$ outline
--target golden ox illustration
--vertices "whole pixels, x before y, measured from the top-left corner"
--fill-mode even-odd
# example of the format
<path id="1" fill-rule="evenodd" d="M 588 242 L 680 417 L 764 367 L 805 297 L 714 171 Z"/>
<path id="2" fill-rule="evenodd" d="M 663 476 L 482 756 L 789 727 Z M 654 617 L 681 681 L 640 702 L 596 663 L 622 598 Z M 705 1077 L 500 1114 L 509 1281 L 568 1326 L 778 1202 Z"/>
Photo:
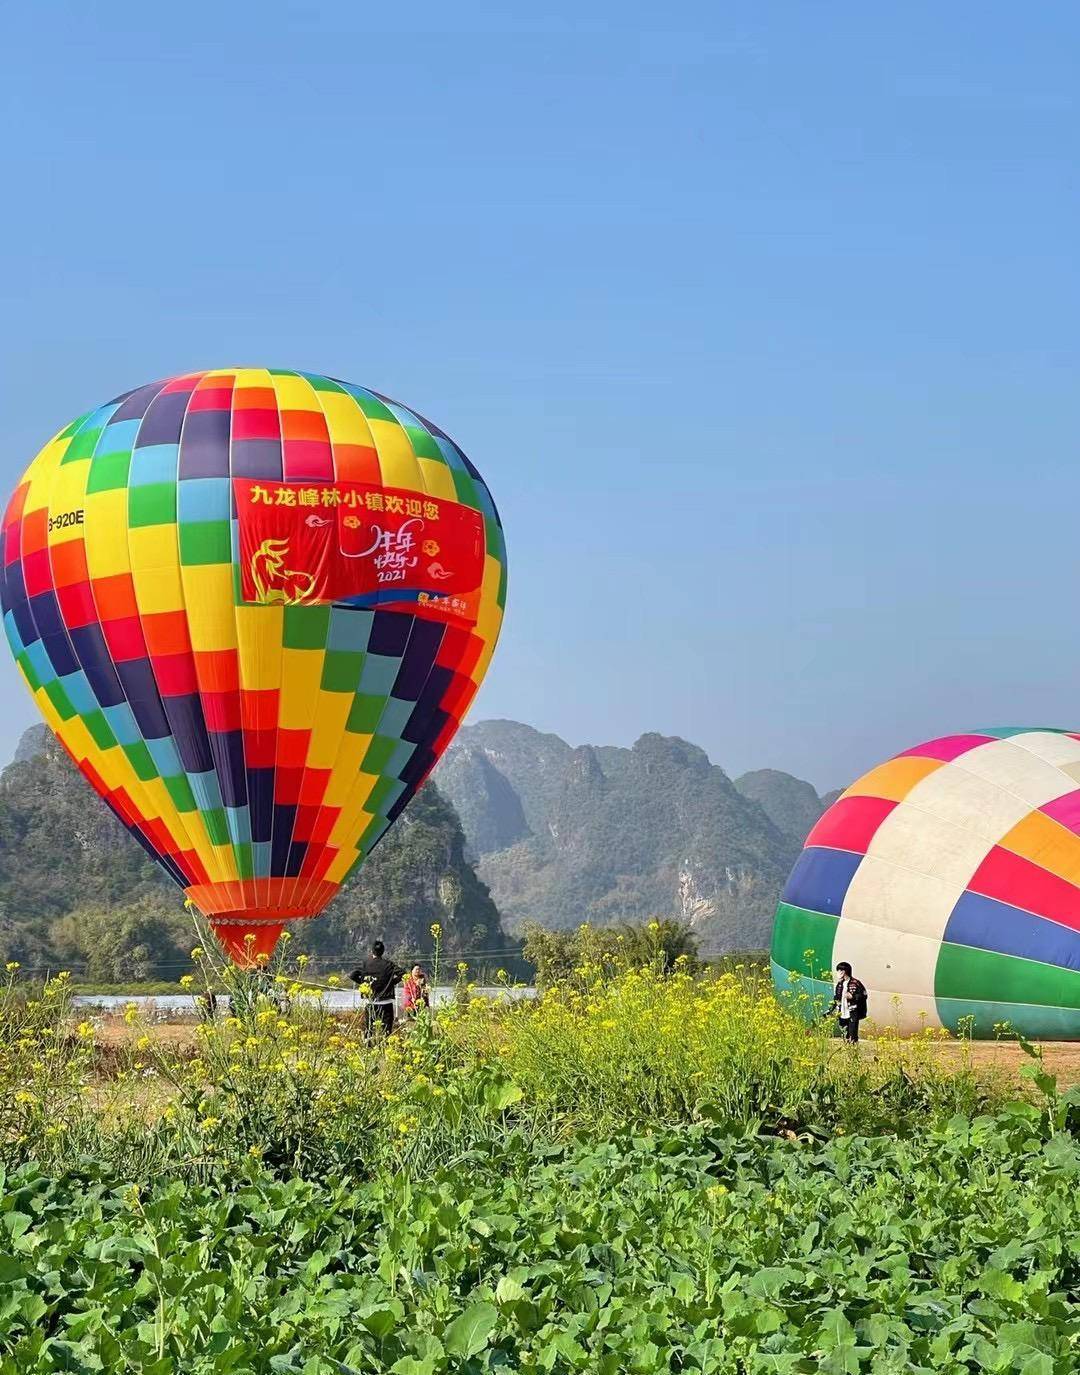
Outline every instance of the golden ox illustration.
<path id="1" fill-rule="evenodd" d="M 293 605 L 303 603 L 313 596 L 316 584 L 315 577 L 310 573 L 285 567 L 285 559 L 288 553 L 289 540 L 266 538 L 252 556 L 250 570 L 256 593 L 256 601 L 260 603 Z"/>

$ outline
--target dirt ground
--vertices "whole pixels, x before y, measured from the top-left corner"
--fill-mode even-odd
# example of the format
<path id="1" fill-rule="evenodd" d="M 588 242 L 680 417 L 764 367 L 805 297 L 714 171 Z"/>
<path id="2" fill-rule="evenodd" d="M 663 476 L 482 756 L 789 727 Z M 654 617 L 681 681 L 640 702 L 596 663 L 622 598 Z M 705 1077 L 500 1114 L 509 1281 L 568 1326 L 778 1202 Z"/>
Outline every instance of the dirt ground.
<path id="1" fill-rule="evenodd" d="M 972 1042 L 967 1047 L 955 1042 L 941 1044 L 935 1047 L 935 1053 L 946 1059 L 954 1059 L 958 1064 L 964 1055 L 968 1055 L 975 1066 L 993 1068 L 1016 1076 L 1024 1065 L 1032 1063 L 1030 1059 L 1015 1043 L 999 1042 Z M 1057 1077 L 1059 1088 L 1066 1089 L 1080 1082 L 1080 1042 L 1043 1042 L 1042 1046 L 1044 1065 L 1047 1071 Z"/>
<path id="2" fill-rule="evenodd" d="M 933 1046 L 933 1053 L 959 1066 L 967 1056 L 973 1065 L 1018 1077 L 1022 1066 L 1032 1063 L 1017 1044 L 1006 1042 L 944 1042 Z M 1057 1077 L 1060 1088 L 1064 1089 L 1080 1083 L 1080 1042 L 1043 1042 L 1042 1046 L 1046 1070 Z M 195 1044 L 195 1023 L 191 1020 L 159 1023 L 148 1030 L 158 1044 L 171 1046 L 179 1051 Z M 121 1017 L 105 1017 L 97 1023 L 98 1042 L 117 1047 L 147 1033 L 145 1026 L 128 1027 Z M 868 1038 L 862 1041 L 864 1054 L 873 1054 L 874 1041 Z"/>

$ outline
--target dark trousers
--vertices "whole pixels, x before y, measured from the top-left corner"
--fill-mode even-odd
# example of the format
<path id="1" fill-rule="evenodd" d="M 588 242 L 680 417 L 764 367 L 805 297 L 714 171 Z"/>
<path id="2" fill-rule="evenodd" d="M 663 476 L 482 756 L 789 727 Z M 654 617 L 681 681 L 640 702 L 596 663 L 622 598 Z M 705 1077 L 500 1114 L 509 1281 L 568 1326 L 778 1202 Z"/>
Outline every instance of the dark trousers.
<path id="1" fill-rule="evenodd" d="M 850 1043 L 857 1043 L 859 1040 L 859 1019 L 855 1017 L 851 1017 L 846 1019 L 839 1018 L 839 1024 L 844 1040 Z"/>
<path id="2" fill-rule="evenodd" d="M 368 1040 L 372 1039 L 381 1032 L 387 1038 L 392 1032 L 394 1024 L 394 1003 L 381 1004 L 371 1005 L 366 1009 L 365 1024 L 365 1033 Z"/>

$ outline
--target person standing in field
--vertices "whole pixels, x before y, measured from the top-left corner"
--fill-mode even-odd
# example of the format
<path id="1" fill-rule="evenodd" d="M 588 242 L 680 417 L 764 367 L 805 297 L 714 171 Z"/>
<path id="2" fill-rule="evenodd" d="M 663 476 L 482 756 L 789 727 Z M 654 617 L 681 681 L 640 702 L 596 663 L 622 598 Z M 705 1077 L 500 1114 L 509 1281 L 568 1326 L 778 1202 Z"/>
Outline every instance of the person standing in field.
<path id="1" fill-rule="evenodd" d="M 405 979 L 403 985 L 403 1014 L 407 1017 L 415 1018 L 421 1008 L 430 1008 L 429 988 L 426 976 L 421 966 L 416 963 Z"/>
<path id="2" fill-rule="evenodd" d="M 850 963 L 841 960 L 835 968 L 840 977 L 835 985 L 833 999 L 825 1016 L 838 1015 L 838 1021 L 845 1041 L 856 1044 L 859 1039 L 859 1023 L 867 1016 L 868 1000 L 867 991 L 863 983 L 854 977 Z"/>
<path id="3" fill-rule="evenodd" d="M 370 958 L 349 976 L 351 981 L 359 987 L 366 986 L 370 989 L 369 999 L 365 1020 L 365 1034 L 370 1041 L 380 1026 L 385 1036 L 389 1036 L 393 1029 L 395 1009 L 395 988 L 404 976 L 404 970 L 385 957 L 385 947 L 383 941 L 375 941 L 372 946 Z"/>

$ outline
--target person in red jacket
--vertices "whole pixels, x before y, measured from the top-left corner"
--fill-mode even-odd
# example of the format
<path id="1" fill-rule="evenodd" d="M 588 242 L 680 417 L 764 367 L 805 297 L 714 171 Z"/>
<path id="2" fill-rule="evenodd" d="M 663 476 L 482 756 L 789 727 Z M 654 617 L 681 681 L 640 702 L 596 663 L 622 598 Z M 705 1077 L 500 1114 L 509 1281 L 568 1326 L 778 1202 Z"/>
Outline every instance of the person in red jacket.
<path id="1" fill-rule="evenodd" d="M 868 1002 L 867 991 L 863 983 L 854 977 L 850 963 L 843 961 L 837 964 L 836 971 L 840 976 L 835 986 L 832 1003 L 824 1016 L 838 1015 L 838 1021 L 845 1040 L 850 1043 L 857 1043 L 859 1039 L 859 1024 L 867 1015 Z"/>
<path id="2" fill-rule="evenodd" d="M 430 999 L 427 978 L 421 966 L 416 963 L 405 978 L 403 985 L 403 1012 L 405 1016 L 415 1018 L 420 1009 L 430 1007 Z"/>

